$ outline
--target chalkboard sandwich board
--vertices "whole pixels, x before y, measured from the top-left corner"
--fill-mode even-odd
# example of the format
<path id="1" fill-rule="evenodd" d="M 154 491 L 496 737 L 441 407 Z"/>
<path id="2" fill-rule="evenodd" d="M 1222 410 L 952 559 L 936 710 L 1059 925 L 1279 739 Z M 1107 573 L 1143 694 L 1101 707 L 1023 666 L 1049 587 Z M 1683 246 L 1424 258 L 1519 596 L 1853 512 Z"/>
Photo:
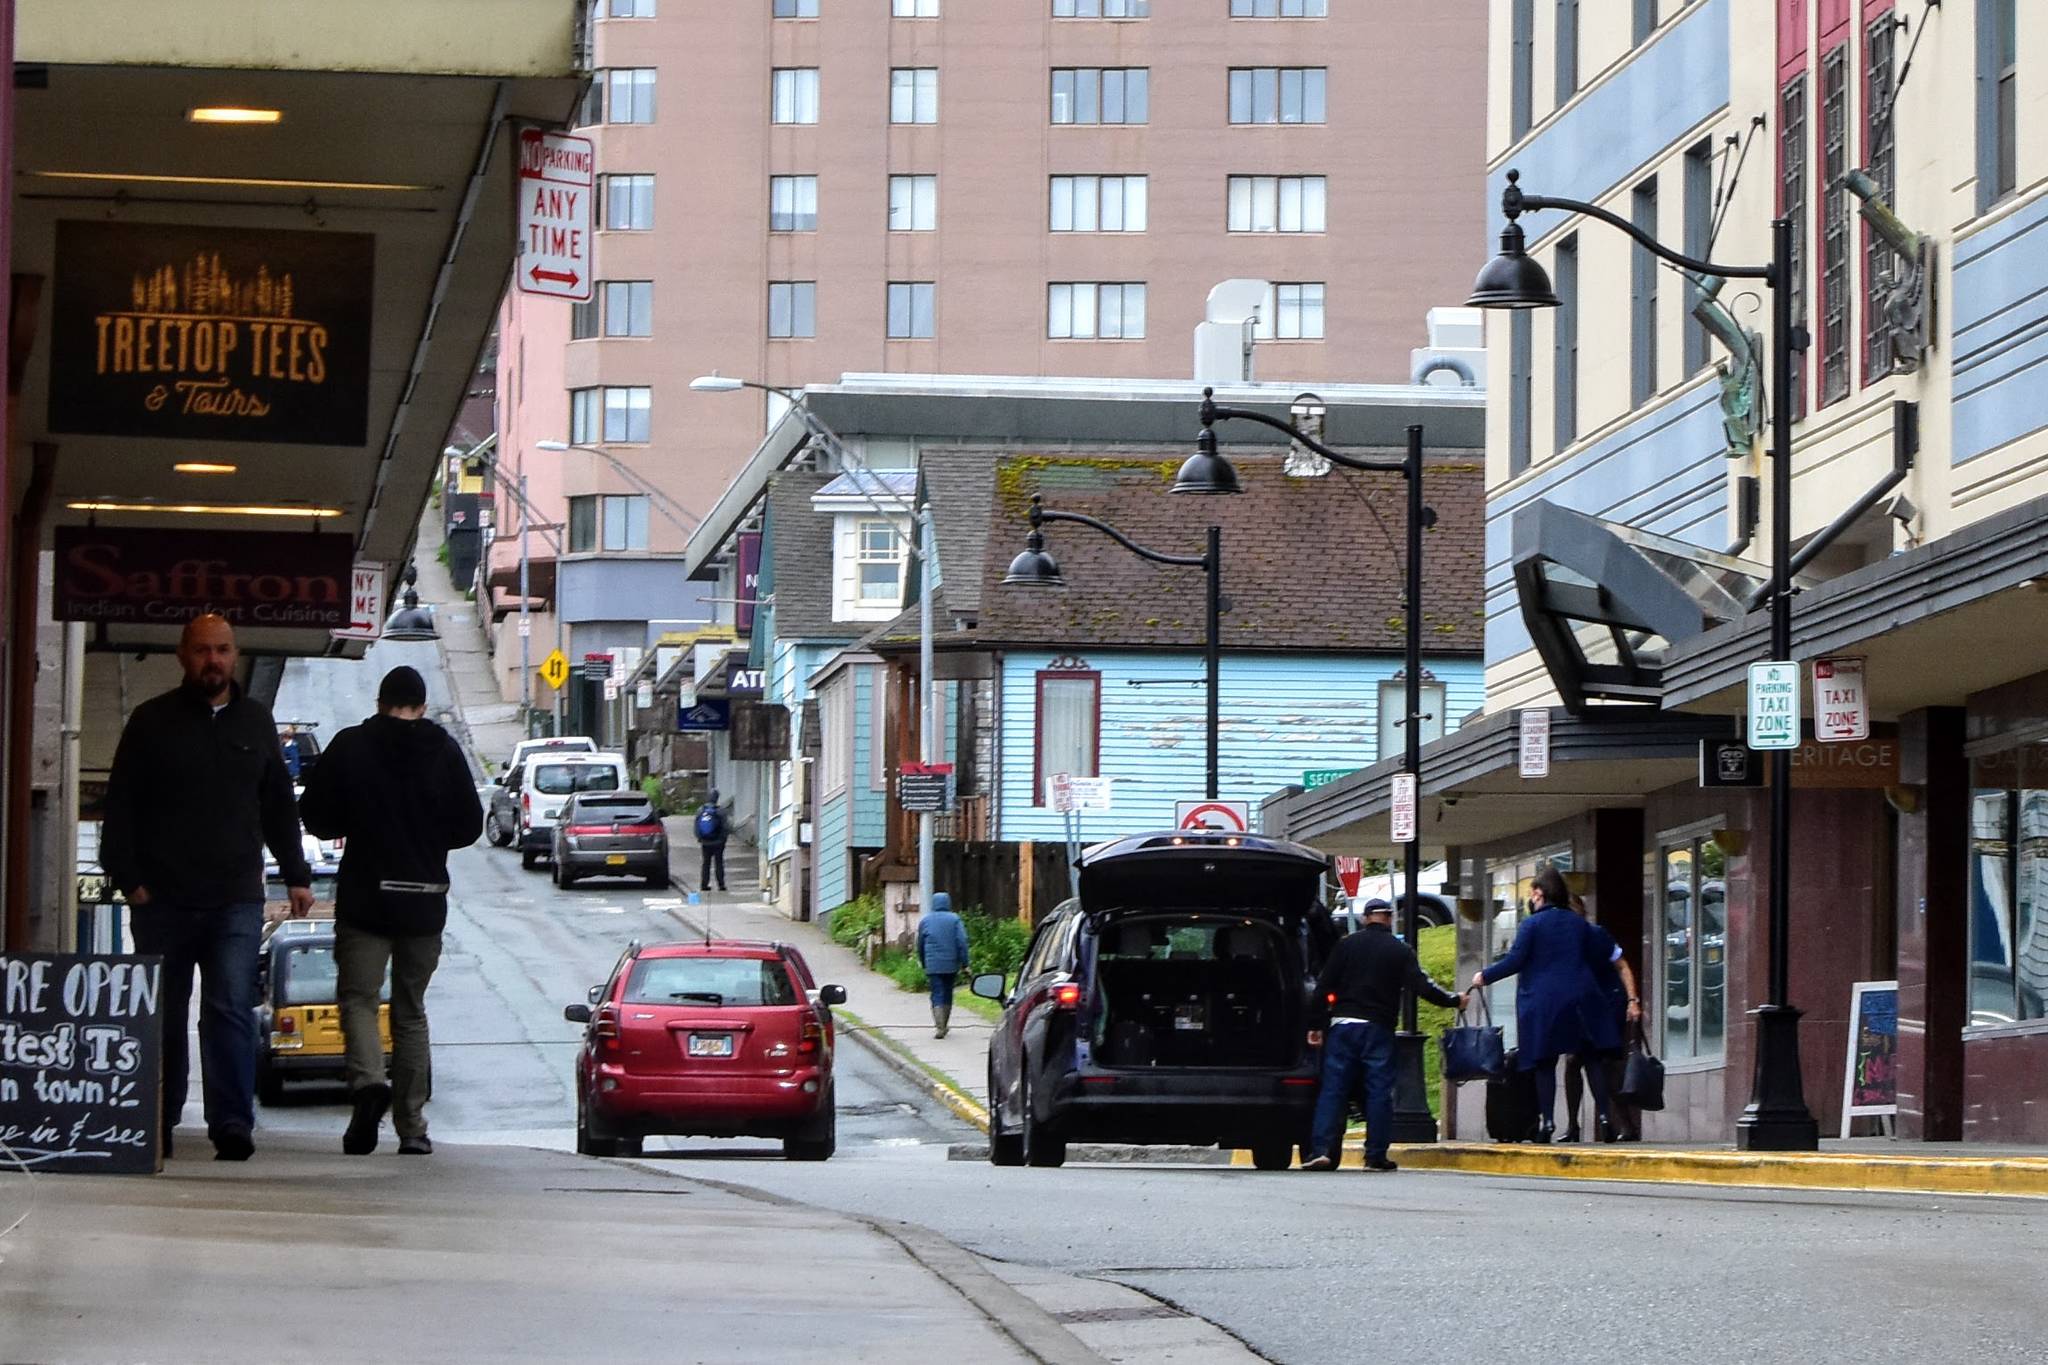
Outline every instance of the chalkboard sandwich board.
<path id="1" fill-rule="evenodd" d="M 1897 1103 L 1898 985 L 1897 981 L 1853 982 L 1848 1032 L 1841 1137 L 1849 1138 L 1854 1117 L 1896 1117 Z"/>
<path id="2" fill-rule="evenodd" d="M 156 957 L 16 954 L 0 956 L 0 1144 L 0 1169 L 102 1173 L 152 1173 L 160 1168 L 161 959 Z"/>

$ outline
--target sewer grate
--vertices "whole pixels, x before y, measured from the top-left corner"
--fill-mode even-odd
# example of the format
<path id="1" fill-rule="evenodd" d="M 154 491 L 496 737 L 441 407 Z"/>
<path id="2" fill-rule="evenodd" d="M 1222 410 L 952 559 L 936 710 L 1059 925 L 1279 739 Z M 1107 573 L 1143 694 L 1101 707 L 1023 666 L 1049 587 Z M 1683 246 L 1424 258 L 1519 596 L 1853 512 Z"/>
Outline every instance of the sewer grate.
<path id="1" fill-rule="evenodd" d="M 1051 1314 L 1061 1324 L 1100 1323 L 1175 1318 L 1188 1316 L 1179 1310 L 1163 1304 L 1062 1311 Z"/>

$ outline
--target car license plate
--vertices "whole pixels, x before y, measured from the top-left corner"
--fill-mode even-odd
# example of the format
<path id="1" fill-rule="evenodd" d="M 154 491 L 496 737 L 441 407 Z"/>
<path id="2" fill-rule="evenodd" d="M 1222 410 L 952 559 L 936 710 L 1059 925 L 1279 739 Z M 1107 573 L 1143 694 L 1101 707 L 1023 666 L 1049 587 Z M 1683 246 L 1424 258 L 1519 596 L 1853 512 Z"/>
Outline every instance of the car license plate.
<path id="1" fill-rule="evenodd" d="M 606 865 L 623 866 L 627 861 L 627 857 L 623 854 L 610 854 L 606 856 Z"/>
<path id="2" fill-rule="evenodd" d="M 727 1057 L 733 1055 L 733 1034 L 690 1034 L 688 1041 L 688 1055 L 692 1057 Z"/>
<path id="3" fill-rule="evenodd" d="M 1203 1006 L 1197 1003 L 1179 1005 L 1175 1010 L 1174 1024 L 1175 1030 L 1203 1030 L 1206 1026 L 1206 1013 Z"/>

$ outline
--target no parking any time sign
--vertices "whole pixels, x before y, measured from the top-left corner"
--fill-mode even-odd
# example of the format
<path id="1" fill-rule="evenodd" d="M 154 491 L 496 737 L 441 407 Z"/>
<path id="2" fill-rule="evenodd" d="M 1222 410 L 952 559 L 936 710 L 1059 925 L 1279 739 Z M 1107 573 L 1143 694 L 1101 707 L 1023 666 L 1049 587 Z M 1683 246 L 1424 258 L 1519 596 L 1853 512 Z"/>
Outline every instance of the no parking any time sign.
<path id="1" fill-rule="evenodd" d="M 514 274 L 520 292 L 577 301 L 589 301 L 593 291 L 591 262 L 595 159 L 594 144 L 588 139 L 527 128 L 520 136 L 518 186 L 518 262 Z"/>

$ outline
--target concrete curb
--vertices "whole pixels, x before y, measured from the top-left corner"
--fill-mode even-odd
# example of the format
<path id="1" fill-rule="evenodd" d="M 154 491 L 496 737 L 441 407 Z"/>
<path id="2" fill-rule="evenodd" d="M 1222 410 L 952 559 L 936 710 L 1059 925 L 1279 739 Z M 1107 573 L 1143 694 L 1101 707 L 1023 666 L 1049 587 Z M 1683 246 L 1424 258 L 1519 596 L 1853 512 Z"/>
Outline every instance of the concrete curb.
<path id="1" fill-rule="evenodd" d="M 900 1044 L 842 1005 L 833 1011 L 840 1031 L 861 1045 L 880 1061 L 963 1120 L 986 1135 L 989 1128 L 988 1110 L 948 1077 L 929 1066 Z"/>
<path id="2" fill-rule="evenodd" d="M 1775 1153 L 1513 1144 L 1447 1143 L 1394 1145 L 1389 1154 L 1405 1169 L 1461 1172 L 1481 1175 L 1815 1190 L 2048 1198 L 2048 1158 L 2018 1157 L 1985 1158 L 1844 1153 Z M 1359 1157 L 1363 1144 L 1346 1142 L 1346 1157 Z M 1247 1154 L 1239 1154 L 1234 1164 L 1249 1164 Z"/>

